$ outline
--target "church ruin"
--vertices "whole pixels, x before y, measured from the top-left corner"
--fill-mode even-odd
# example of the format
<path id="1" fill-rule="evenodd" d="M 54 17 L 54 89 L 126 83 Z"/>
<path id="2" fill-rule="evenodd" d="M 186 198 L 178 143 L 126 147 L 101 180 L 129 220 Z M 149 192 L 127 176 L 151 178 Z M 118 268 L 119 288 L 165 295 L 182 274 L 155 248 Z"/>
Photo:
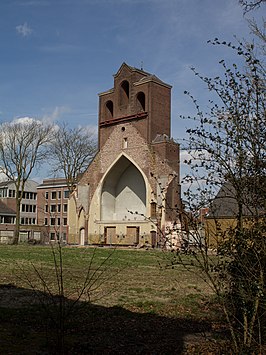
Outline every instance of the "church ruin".
<path id="1" fill-rule="evenodd" d="M 114 245 L 133 246 L 150 245 L 154 247 L 159 246 L 163 243 L 166 227 L 176 222 L 177 216 L 176 210 L 180 207 L 179 146 L 171 138 L 171 86 L 165 83 L 155 76 L 146 72 L 123 63 L 118 71 L 114 76 L 114 85 L 112 89 L 99 94 L 98 152 L 79 182 L 76 190 L 70 198 L 68 216 L 69 229 L 68 244 L 91 245 Z"/>

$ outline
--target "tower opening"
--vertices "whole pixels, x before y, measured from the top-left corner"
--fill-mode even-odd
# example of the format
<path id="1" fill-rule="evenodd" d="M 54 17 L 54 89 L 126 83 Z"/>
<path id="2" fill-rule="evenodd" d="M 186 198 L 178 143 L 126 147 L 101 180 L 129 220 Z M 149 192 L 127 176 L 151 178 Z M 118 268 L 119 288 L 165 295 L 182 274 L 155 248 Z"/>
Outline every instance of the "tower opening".
<path id="1" fill-rule="evenodd" d="M 113 102 L 110 100 L 106 102 L 106 119 L 108 120 L 112 118 L 113 118 Z"/>
<path id="2" fill-rule="evenodd" d="M 125 80 L 121 83 L 120 90 L 120 106 L 122 107 L 126 107 L 128 105 L 129 101 L 129 82 L 126 80 Z"/>
<path id="3" fill-rule="evenodd" d="M 143 92 L 139 92 L 136 97 L 136 101 L 138 113 L 139 112 L 145 111 L 145 94 Z"/>

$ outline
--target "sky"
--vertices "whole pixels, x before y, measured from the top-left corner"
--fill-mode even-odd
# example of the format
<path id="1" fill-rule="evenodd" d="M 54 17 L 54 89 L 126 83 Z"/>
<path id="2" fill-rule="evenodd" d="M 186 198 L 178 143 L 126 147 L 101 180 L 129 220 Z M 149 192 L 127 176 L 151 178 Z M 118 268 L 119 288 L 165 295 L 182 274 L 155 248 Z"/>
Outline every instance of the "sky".
<path id="1" fill-rule="evenodd" d="M 113 77 L 123 62 L 153 74 L 172 86 L 172 136 L 179 141 L 184 137 L 187 125 L 186 121 L 180 119 L 180 115 L 191 115 L 194 111 L 191 101 L 183 94 L 187 90 L 204 103 L 209 96 L 208 90 L 191 71 L 192 66 L 204 75 L 215 76 L 219 73 L 220 67 L 218 63 L 220 59 L 234 60 L 232 51 L 222 46 L 213 46 L 206 42 L 211 39 L 218 38 L 222 40 L 234 41 L 234 36 L 240 39 L 249 37 L 249 29 L 241 8 L 236 0 L 0 0 L 0 122 L 27 117 L 67 123 L 71 126 L 88 126 L 97 131 L 98 109 L 98 94 L 113 87 Z M 263 11 L 259 10 L 248 15 L 261 17 Z"/>

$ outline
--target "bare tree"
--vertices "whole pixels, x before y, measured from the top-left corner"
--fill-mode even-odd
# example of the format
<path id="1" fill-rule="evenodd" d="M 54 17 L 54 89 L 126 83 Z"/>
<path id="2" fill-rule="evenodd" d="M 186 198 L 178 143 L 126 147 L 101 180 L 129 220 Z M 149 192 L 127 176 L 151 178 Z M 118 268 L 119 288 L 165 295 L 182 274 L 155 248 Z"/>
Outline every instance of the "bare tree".
<path id="1" fill-rule="evenodd" d="M 194 97 L 188 93 L 196 108 L 195 127 L 188 130 L 189 137 L 187 144 L 191 158 L 186 160 L 191 170 L 185 181 L 192 185 L 185 194 L 187 209 L 186 217 L 189 221 L 188 239 L 194 242 L 194 265 L 198 266 L 217 295 L 224 312 L 231 334 L 235 353 L 262 353 L 262 345 L 265 338 L 266 286 L 266 242 L 265 238 L 266 222 L 266 144 L 265 66 L 254 46 L 243 43 L 233 44 L 219 41 L 217 38 L 212 44 L 225 46 L 234 51 L 243 64 L 239 67 L 235 64 L 229 67 L 224 60 L 220 61 L 224 74 L 214 78 L 202 76 L 193 69 L 196 74 L 216 96 L 209 104 L 207 112 L 203 112 Z M 205 206 L 209 206 L 215 223 L 210 234 L 208 229 L 202 236 L 198 214 L 200 209 Z M 219 206 L 225 207 L 229 199 L 234 224 L 226 226 L 217 217 L 215 209 Z M 213 199 L 214 195 L 219 189 L 218 198 Z"/>
<path id="2" fill-rule="evenodd" d="M 20 208 L 26 182 L 30 177 L 34 168 L 44 161 L 47 156 L 47 145 L 51 137 L 52 127 L 49 125 L 45 125 L 38 121 L 31 120 L 24 123 L 1 123 L 0 134 L 0 158 L 1 172 L 5 174 L 10 181 L 14 182 L 16 191 L 16 220 L 15 231 L 13 240 L 13 244 L 17 244 L 19 239 L 20 223 Z"/>
<path id="3" fill-rule="evenodd" d="M 64 122 L 58 129 L 54 131 L 54 135 L 52 144 L 50 148 L 52 163 L 52 173 L 56 175 L 62 173 L 65 177 L 68 188 L 71 193 L 74 189 L 79 175 L 83 173 L 90 163 L 96 152 L 96 142 L 95 135 L 93 131 L 83 127 L 73 128 L 68 127 Z"/>
<path id="4" fill-rule="evenodd" d="M 239 4 L 243 7 L 245 13 L 246 13 L 260 7 L 262 4 L 266 2 L 266 0 L 239 0 Z"/>

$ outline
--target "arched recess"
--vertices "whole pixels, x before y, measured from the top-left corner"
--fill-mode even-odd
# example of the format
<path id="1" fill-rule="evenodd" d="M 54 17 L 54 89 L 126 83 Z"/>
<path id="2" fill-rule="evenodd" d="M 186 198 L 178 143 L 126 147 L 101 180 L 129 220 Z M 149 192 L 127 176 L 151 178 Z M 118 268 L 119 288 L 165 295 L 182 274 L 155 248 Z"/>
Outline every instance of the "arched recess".
<path id="1" fill-rule="evenodd" d="M 110 100 L 109 99 L 106 103 L 105 108 L 105 112 L 106 120 L 112 119 L 113 117 L 113 102 Z"/>
<path id="2" fill-rule="evenodd" d="M 122 155 L 109 171 L 104 180 L 101 193 L 101 220 L 112 221 L 120 221 L 130 219 L 139 220 L 143 220 L 144 217 L 139 214 L 147 215 L 146 204 L 146 185 L 143 176 L 139 170 L 129 159 Z M 139 212 L 133 215 L 129 212 Z"/>
<path id="3" fill-rule="evenodd" d="M 125 80 L 121 83 L 120 88 L 120 106 L 123 107 L 127 107 L 129 102 L 129 82 L 126 80 Z"/>
<path id="4" fill-rule="evenodd" d="M 145 99 L 145 94 L 142 92 L 138 92 L 136 96 L 136 102 L 137 110 L 138 112 L 142 112 L 146 110 L 145 104 L 146 106 Z"/>

